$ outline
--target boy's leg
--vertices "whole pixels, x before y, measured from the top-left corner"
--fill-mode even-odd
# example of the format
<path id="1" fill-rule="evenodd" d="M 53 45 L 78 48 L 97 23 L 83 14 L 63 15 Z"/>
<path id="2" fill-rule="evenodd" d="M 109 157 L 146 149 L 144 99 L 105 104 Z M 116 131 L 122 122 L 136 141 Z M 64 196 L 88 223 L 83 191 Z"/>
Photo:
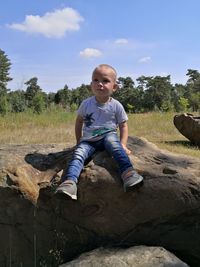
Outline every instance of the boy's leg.
<path id="1" fill-rule="evenodd" d="M 83 168 L 85 160 L 90 157 L 91 157 L 95 150 L 95 148 L 88 142 L 80 142 L 74 151 L 73 156 L 68 166 L 65 174 L 63 178 L 62 177 L 62 182 L 57 188 L 55 193 L 62 193 L 66 194 L 72 198 L 73 199 L 77 199 L 77 188 L 76 184 L 78 180 L 80 174 Z"/>
<path id="2" fill-rule="evenodd" d="M 137 173 L 134 169 L 133 165 L 130 160 L 128 156 L 122 146 L 120 142 L 119 138 L 116 133 L 109 133 L 105 136 L 104 141 L 104 145 L 106 150 L 115 160 L 118 164 L 120 172 L 124 187 L 125 192 L 130 190 L 137 185 L 141 184 L 143 180 L 143 177 Z"/>
<path id="3" fill-rule="evenodd" d="M 82 170 L 83 169 L 85 160 L 92 156 L 95 151 L 95 149 L 92 143 L 84 141 L 78 144 L 73 153 L 72 159 L 70 161 L 67 167 L 66 173 L 62 179 L 62 181 L 65 181 L 67 179 L 73 180 L 76 184 Z"/>

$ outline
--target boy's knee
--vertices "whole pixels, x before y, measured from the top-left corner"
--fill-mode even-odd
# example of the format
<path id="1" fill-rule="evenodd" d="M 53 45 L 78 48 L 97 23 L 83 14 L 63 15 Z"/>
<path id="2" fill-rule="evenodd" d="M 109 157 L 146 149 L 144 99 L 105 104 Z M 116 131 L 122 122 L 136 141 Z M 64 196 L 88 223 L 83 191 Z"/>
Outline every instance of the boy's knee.
<path id="1" fill-rule="evenodd" d="M 110 134 L 106 136 L 105 143 L 105 147 L 108 148 L 117 149 L 121 149 L 121 144 L 119 139 L 117 135 L 115 134 Z"/>
<path id="2" fill-rule="evenodd" d="M 119 138 L 118 138 L 117 134 L 113 133 L 108 133 L 105 138 L 105 141 L 108 142 L 112 143 L 113 142 L 119 142 Z"/>
<path id="3" fill-rule="evenodd" d="M 86 158 L 87 154 L 87 151 L 82 147 L 80 148 L 79 148 L 74 151 L 73 158 L 75 158 L 79 160 Z"/>

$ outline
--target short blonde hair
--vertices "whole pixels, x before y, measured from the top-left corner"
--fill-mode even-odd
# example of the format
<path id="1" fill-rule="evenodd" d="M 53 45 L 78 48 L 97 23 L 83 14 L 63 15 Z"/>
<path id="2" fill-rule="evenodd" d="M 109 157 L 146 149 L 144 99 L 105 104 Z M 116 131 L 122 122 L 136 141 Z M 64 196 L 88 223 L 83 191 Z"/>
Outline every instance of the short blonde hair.
<path id="1" fill-rule="evenodd" d="M 115 82 L 117 79 L 117 73 L 115 69 L 110 65 L 106 64 L 102 64 L 98 65 L 93 71 L 92 76 L 93 78 L 94 73 L 98 71 L 103 68 L 106 68 L 111 70 L 114 76 Z"/>

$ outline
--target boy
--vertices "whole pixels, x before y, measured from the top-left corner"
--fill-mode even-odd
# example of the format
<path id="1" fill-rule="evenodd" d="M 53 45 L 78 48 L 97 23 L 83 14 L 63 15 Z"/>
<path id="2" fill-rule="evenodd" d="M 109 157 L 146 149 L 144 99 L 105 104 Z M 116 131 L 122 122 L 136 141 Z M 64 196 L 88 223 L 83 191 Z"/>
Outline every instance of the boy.
<path id="1" fill-rule="evenodd" d="M 138 174 L 134 169 L 127 154 L 130 154 L 130 150 L 127 148 L 128 130 L 127 122 L 128 118 L 123 107 L 120 102 L 111 97 L 112 93 L 116 91 L 118 87 L 117 82 L 117 74 L 114 68 L 106 64 L 101 64 L 94 69 L 92 76 L 91 89 L 94 96 L 88 98 L 82 102 L 77 112 L 77 116 L 75 126 L 75 133 L 77 142 L 77 146 L 74 152 L 73 157 L 68 166 L 65 176 L 62 180 L 63 181 L 57 188 L 55 193 L 62 193 L 67 195 L 73 199 L 77 200 L 77 186 L 78 178 L 84 165 L 85 160 L 92 156 L 97 151 L 106 150 L 115 159 L 118 164 L 125 192 L 130 190 L 135 186 L 141 184 L 143 181 L 143 177 Z M 117 129 L 119 126 L 120 138 L 117 135 Z"/>

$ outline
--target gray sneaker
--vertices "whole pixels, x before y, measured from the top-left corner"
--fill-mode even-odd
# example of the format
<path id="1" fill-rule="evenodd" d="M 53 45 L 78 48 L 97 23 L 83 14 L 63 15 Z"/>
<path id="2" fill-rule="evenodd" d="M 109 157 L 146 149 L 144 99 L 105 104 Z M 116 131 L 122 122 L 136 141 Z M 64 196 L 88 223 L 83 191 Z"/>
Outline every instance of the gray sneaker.
<path id="1" fill-rule="evenodd" d="M 55 194 L 65 194 L 67 195 L 74 200 L 77 200 L 77 187 L 76 183 L 72 180 L 67 180 L 63 182 L 57 187 L 57 188 L 55 192 Z"/>
<path id="2" fill-rule="evenodd" d="M 125 193 L 126 192 L 130 191 L 137 187 L 141 186 L 143 182 L 143 177 L 140 175 L 135 171 L 133 171 L 132 175 L 124 179 L 123 184 Z"/>

